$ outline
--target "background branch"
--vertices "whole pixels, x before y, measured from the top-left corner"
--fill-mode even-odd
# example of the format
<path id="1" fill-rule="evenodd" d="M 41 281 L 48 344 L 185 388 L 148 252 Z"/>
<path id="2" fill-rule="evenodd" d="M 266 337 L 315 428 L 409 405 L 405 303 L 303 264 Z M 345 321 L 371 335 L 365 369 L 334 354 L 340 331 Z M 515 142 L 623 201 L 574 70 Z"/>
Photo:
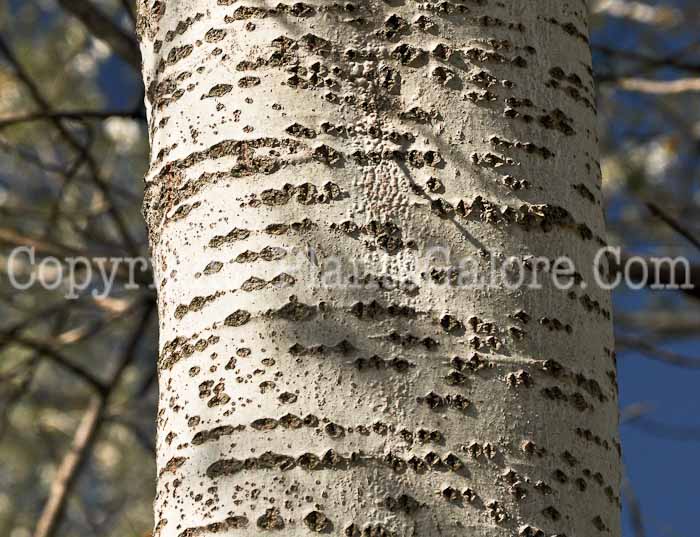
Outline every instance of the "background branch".
<path id="1" fill-rule="evenodd" d="M 94 36 L 108 44 L 116 54 L 137 71 L 141 69 L 141 57 L 138 44 L 134 38 L 123 30 L 100 10 L 91 0 L 59 0 L 59 4 L 67 11 L 81 21 Z"/>
<path id="2" fill-rule="evenodd" d="M 109 400 L 121 380 L 123 373 L 136 356 L 136 352 L 143 335 L 148 328 L 149 321 L 156 305 L 152 302 L 145 306 L 143 313 L 118 362 L 117 367 L 104 391 L 92 397 L 76 432 L 70 449 L 61 463 L 52 484 L 46 504 L 35 529 L 34 537 L 53 537 L 61 521 L 66 504 L 83 465 L 88 457 L 100 427 L 104 419 Z"/>

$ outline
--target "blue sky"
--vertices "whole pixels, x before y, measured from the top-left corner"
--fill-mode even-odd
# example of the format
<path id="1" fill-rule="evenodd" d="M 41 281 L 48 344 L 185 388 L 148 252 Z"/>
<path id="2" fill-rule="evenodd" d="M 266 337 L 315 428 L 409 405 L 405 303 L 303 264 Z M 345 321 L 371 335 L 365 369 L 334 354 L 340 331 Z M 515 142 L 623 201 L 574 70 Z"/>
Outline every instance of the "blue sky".
<path id="1" fill-rule="evenodd" d="M 650 409 L 650 416 L 655 421 L 697 430 L 696 438 L 685 440 L 660 438 L 632 424 L 621 426 L 623 458 L 627 475 L 641 505 L 647 537 L 695 537 L 698 533 L 696 516 L 700 500 L 697 485 L 700 480 L 700 371 L 678 368 L 648 359 L 635 352 L 618 352 L 618 361 L 621 408 L 641 403 Z M 593 42 L 628 50 L 637 51 L 660 56 L 669 55 L 698 40 L 697 32 L 685 33 L 676 30 L 652 32 L 655 36 L 649 40 L 650 29 L 623 21 L 611 20 L 593 33 Z M 630 107 L 638 107 L 641 121 L 635 127 L 635 132 L 641 135 L 659 131 L 658 119 L 654 113 L 655 101 L 646 97 L 641 98 L 631 94 L 621 93 L 616 97 Z M 615 295 L 616 313 L 637 313 L 643 310 L 653 298 L 650 292 L 620 292 Z M 664 348 L 690 357 L 699 356 L 698 337 L 663 346 Z M 697 308 L 698 304 L 681 299 L 677 295 L 665 297 L 673 304 L 671 311 L 686 312 L 691 308 Z M 659 5 L 697 6 L 697 0 L 648 1 L 647 3 Z M 625 508 L 624 519 L 624 537 L 634 537 Z M 643 240 L 632 245 L 636 252 L 653 249 L 653 245 L 644 244 Z M 621 136 L 625 125 L 620 125 L 620 132 L 605 133 L 609 136 Z M 613 204 L 613 211 L 617 210 L 626 200 L 620 199 Z M 660 73 L 663 78 L 679 75 L 670 71 Z M 697 256 L 690 246 L 685 244 L 687 255 Z M 653 51 L 644 47 L 653 42 Z M 678 238 L 676 244 L 683 245 L 683 239 Z M 697 169 L 697 163 L 691 169 Z"/>

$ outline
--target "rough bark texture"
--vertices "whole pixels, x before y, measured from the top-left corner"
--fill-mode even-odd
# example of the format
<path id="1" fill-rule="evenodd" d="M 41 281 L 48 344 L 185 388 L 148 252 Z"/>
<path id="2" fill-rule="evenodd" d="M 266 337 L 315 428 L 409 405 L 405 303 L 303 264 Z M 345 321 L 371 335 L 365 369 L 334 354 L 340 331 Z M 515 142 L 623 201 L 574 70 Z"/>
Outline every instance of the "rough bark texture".
<path id="1" fill-rule="evenodd" d="M 161 338 L 156 536 L 167 537 L 276 534 L 294 536 L 322 533 L 353 536 L 619 536 L 617 400 L 609 295 L 592 286 L 592 261 L 604 234 L 586 7 L 584 0 L 377 1 L 141 0 L 139 21 L 152 146 L 145 204 L 158 283 Z M 441 259 L 421 268 L 418 262 L 430 246 L 450 247 L 452 263 L 466 255 L 486 264 L 506 256 L 570 256 L 577 264 L 574 289 L 458 289 Z M 363 261 L 366 269 L 353 283 L 376 283 L 372 275 L 392 273 L 394 282 L 328 288 L 320 279 L 334 258 Z M 412 285 L 403 282 L 414 267 L 422 275 Z"/>

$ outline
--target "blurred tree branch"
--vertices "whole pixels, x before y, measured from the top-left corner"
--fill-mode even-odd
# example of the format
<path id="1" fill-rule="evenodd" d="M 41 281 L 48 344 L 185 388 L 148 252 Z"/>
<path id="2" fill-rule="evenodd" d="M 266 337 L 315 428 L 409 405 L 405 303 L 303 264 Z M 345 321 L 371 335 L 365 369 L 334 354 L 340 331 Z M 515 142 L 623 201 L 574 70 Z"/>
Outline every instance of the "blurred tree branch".
<path id="1" fill-rule="evenodd" d="M 642 339 L 629 337 L 622 335 L 616 335 L 616 339 L 618 347 L 625 348 L 636 351 L 647 357 L 671 365 L 691 369 L 700 369 L 700 359 L 696 358 L 691 358 L 680 355 L 676 353 L 660 349 Z"/>
<path id="2" fill-rule="evenodd" d="M 126 110 L 122 111 L 118 110 L 109 111 L 111 110 L 102 111 L 96 110 L 74 111 L 54 111 L 34 113 L 4 118 L 0 118 L 0 129 L 22 123 L 46 120 L 75 120 L 80 121 L 90 119 L 107 119 L 113 117 L 120 117 L 141 120 L 145 120 L 145 116 L 141 107 L 135 110 Z"/>
<path id="3" fill-rule="evenodd" d="M 673 217 L 656 204 L 647 200 L 645 205 L 653 215 L 661 220 L 677 233 L 683 237 L 696 248 L 700 251 L 700 241 L 684 226 Z"/>
<path id="4" fill-rule="evenodd" d="M 700 92 L 700 78 L 687 78 L 672 80 L 656 80 L 637 78 L 621 78 L 616 81 L 617 86 L 623 90 L 658 95 L 666 95 L 688 93 Z"/>
<path id="5" fill-rule="evenodd" d="M 645 335 L 645 340 L 650 342 L 655 341 L 662 341 L 670 339 L 684 339 L 697 337 L 700 332 L 700 318 L 696 313 L 690 312 L 664 311 L 665 310 L 656 311 L 652 310 L 633 314 L 616 314 L 616 323 L 631 330 L 643 331 Z"/>
<path id="6" fill-rule="evenodd" d="M 630 521 L 634 532 L 634 537 L 646 537 L 644 526 L 641 506 L 631 483 L 627 477 L 623 477 L 622 488 L 623 495 L 629 514 Z"/>
<path id="7" fill-rule="evenodd" d="M 123 30 L 97 7 L 91 0 L 59 0 L 59 4 L 67 11 L 81 21 L 94 36 L 108 44 L 113 51 L 138 72 L 141 67 L 141 57 L 138 44 L 134 37 Z M 130 8 L 127 12 L 134 16 Z M 128 6 L 125 0 L 122 5 Z"/>
<path id="8" fill-rule="evenodd" d="M 77 139 L 65 126 L 59 118 L 50 118 L 53 111 L 49 103 L 43 96 L 38 86 L 22 66 L 5 40 L 0 35 L 0 52 L 13 68 L 17 77 L 27 89 L 35 103 L 43 114 L 47 114 L 52 123 L 65 141 L 70 146 L 78 153 L 80 160 L 84 159 L 88 166 L 92 180 L 104 197 L 108 205 L 108 211 L 117 228 L 124 243 L 126 250 L 132 255 L 137 256 L 139 250 L 131 235 L 128 227 L 111 196 L 109 184 L 103 179 L 96 161 L 89 153 L 89 149 L 80 143 Z"/>
<path id="9" fill-rule="evenodd" d="M 81 469 L 89 455 L 92 446 L 105 417 L 111 395 L 119 384 L 126 369 L 135 358 L 138 347 L 142 340 L 142 336 L 148 328 L 150 319 L 155 309 L 155 302 L 150 302 L 143 308 L 143 313 L 136 326 L 119 359 L 117 366 L 104 390 L 100 391 L 92 397 L 75 434 L 70 450 L 65 456 L 58 469 L 49 493 L 49 497 L 36 526 L 34 537 L 53 537 L 60 524 L 68 498 L 77 479 Z"/>
<path id="10" fill-rule="evenodd" d="M 122 6 L 127 15 L 133 24 L 137 23 L 136 22 L 136 14 L 135 7 L 132 0 L 120 0 Z"/>
<path id="11" fill-rule="evenodd" d="M 687 426 L 665 423 L 641 415 L 630 419 L 626 423 L 639 429 L 645 433 L 656 438 L 672 441 L 692 442 L 696 442 L 700 441 L 700 427 L 696 426 Z"/>
<path id="12" fill-rule="evenodd" d="M 691 63 L 680 60 L 677 54 L 670 55 L 662 57 L 653 57 L 637 51 L 618 49 L 605 45 L 598 44 L 592 47 L 594 51 L 601 53 L 607 56 L 615 57 L 621 59 L 634 61 L 647 69 L 654 69 L 671 67 L 688 72 L 700 74 L 700 64 Z M 607 82 L 616 80 L 620 77 L 609 75 L 598 74 L 597 78 L 598 82 Z"/>
<path id="13" fill-rule="evenodd" d="M 102 381 L 87 369 L 75 363 L 61 352 L 52 346 L 43 342 L 32 339 L 25 336 L 16 335 L 9 338 L 4 334 L 0 334 L 0 343 L 7 341 L 35 352 L 76 376 L 88 384 L 96 391 L 101 393 L 106 391 L 107 387 Z"/>

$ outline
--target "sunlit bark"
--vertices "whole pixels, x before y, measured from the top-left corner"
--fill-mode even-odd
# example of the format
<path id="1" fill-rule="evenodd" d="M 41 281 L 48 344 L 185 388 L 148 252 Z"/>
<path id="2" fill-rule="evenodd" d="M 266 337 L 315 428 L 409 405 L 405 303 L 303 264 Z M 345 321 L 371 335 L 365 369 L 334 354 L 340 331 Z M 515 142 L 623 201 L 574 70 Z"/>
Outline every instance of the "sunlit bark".
<path id="1" fill-rule="evenodd" d="M 156 534 L 165 537 L 326 533 L 354 536 L 619 536 L 617 400 L 609 295 L 593 286 L 593 259 L 605 236 L 597 149 L 595 105 L 585 3 L 581 0 L 278 2 L 219 0 L 141 1 L 139 21 L 152 151 L 145 201 L 158 287 L 161 337 L 157 520 Z M 577 264 L 571 290 L 559 290 L 547 280 L 541 290 L 459 287 L 450 269 L 467 257 L 483 268 L 511 256 L 556 258 L 564 254 Z M 322 276 L 349 272 L 352 261 L 362 261 L 364 274 L 331 286 Z M 436 246 L 449 250 L 448 259 L 429 251 Z"/>

